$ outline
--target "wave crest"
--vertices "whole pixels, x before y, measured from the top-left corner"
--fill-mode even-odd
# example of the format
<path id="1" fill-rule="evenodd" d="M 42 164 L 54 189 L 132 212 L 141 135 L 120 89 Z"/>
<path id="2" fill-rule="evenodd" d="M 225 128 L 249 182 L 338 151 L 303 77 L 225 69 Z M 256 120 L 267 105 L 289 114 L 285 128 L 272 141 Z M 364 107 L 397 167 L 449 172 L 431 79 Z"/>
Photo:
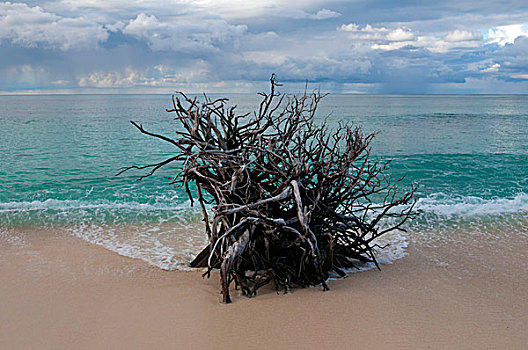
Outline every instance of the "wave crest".
<path id="1" fill-rule="evenodd" d="M 473 196 L 450 196 L 443 193 L 435 193 L 424 198 L 420 198 L 417 202 L 416 209 L 424 213 L 430 213 L 441 216 L 459 216 L 496 215 L 528 211 L 528 194 L 524 193 L 520 193 L 512 198 L 503 198 L 485 199 Z"/>

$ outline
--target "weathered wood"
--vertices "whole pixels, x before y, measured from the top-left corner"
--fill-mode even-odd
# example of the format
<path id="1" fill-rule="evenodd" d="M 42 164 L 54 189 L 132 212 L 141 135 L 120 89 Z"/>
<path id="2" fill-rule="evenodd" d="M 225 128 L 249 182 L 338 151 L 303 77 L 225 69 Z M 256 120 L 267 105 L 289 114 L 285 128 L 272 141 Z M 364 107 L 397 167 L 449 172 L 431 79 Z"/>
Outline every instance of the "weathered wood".
<path id="1" fill-rule="evenodd" d="M 259 287 L 273 281 L 278 289 L 287 290 L 294 286 L 322 285 L 327 290 L 326 280 L 333 273 L 343 276 L 345 270 L 363 262 L 376 262 L 374 253 L 375 239 L 381 235 L 401 227 L 412 215 L 414 189 L 400 194 L 394 181 L 387 175 L 389 163 L 371 160 L 369 146 L 375 134 L 364 135 L 359 127 L 343 124 L 331 133 L 325 123 L 319 125 L 314 122 L 315 114 L 322 95 L 318 92 L 296 96 L 281 95 L 275 90 L 279 85 L 272 74 L 270 93 L 261 93 L 262 99 L 257 112 L 252 115 L 235 115 L 235 107 L 227 107 L 227 99 L 210 100 L 206 95 L 203 104 L 181 93 L 179 97 L 173 97 L 173 108 L 169 110 L 183 129 L 176 132 L 177 140 L 146 131 L 140 123 L 131 123 L 143 133 L 168 142 L 175 146 L 175 155 L 161 162 L 140 167 L 134 166 L 123 169 L 152 169 L 144 176 L 150 176 L 164 165 L 177 161 L 183 162 L 180 173 L 170 182 L 183 185 L 192 203 L 194 199 L 188 183 L 195 182 L 209 243 L 190 264 L 195 267 L 207 267 L 207 277 L 212 269 L 219 268 L 224 303 L 231 302 L 229 288 L 233 280 L 247 296 L 255 295 Z M 209 215 L 206 203 L 214 203 Z"/>

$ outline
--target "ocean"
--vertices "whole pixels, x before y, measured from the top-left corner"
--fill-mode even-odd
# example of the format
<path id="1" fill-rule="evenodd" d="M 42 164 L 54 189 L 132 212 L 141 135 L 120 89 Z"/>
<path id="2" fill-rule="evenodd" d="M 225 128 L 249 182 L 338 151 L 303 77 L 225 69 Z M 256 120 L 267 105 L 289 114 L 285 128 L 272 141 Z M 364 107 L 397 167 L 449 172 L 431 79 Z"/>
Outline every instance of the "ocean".
<path id="1" fill-rule="evenodd" d="M 40 95 L 36 96 L 0 96 L 0 241 L 18 242 L 21 229 L 39 228 L 76 236 L 126 256 L 141 259 L 166 270 L 187 269 L 187 264 L 206 242 L 199 208 L 192 208 L 182 188 L 169 185 L 167 178 L 177 174 L 177 167 L 161 169 L 154 176 L 136 181 L 142 173 L 137 171 L 115 176 L 121 167 L 148 164 L 162 160 L 174 150 L 169 144 L 140 134 L 128 121 L 141 122 L 148 131 L 174 136 L 175 120 L 164 110 L 171 105 L 171 95 Z M 406 225 L 407 232 L 393 232 L 382 240 L 390 246 L 378 252 L 380 262 L 388 263 L 405 255 L 409 243 L 431 248 L 464 236 L 483 242 L 501 236 L 506 240 L 511 236 L 526 238 L 528 230 L 528 96 L 520 95 L 339 95 L 326 96 L 320 104 L 317 123 L 326 120 L 332 126 L 343 120 L 361 126 L 365 132 L 378 132 L 372 143 L 372 158 L 392 160 L 390 172 L 395 178 L 403 177 L 400 186 L 403 190 L 416 186 L 417 218 Z M 251 111 L 258 107 L 259 97 L 255 95 L 228 95 L 230 105 L 237 105 L 241 113 Z"/>

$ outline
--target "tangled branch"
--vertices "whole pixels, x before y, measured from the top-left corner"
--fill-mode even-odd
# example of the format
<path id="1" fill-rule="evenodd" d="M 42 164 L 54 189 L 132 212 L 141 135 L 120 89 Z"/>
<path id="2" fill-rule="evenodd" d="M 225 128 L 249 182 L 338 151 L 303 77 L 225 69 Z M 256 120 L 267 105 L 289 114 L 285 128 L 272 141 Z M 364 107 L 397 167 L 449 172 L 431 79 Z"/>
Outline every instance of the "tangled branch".
<path id="1" fill-rule="evenodd" d="M 287 96 L 277 92 L 278 83 L 272 74 L 270 93 L 260 93 L 262 100 L 254 115 L 236 115 L 236 107 L 227 107 L 227 99 L 210 100 L 206 95 L 203 103 L 182 93 L 172 99 L 172 108 L 168 109 L 183 128 L 174 139 L 146 131 L 141 124 L 131 122 L 140 132 L 173 144 L 176 148 L 176 155 L 161 162 L 140 167 L 134 166 L 123 169 L 120 173 L 132 169 L 151 169 L 145 176 L 149 176 L 163 166 L 176 161 L 183 162 L 181 170 L 171 181 L 184 187 L 192 203 L 197 200 L 201 206 L 209 243 L 190 265 L 197 267 L 207 267 L 207 277 L 212 269 L 219 268 L 224 302 L 231 302 L 229 290 L 232 282 L 247 296 L 253 296 L 261 286 L 273 281 L 277 289 L 287 290 L 294 286 L 322 285 L 327 290 L 326 282 L 331 274 L 345 275 L 345 270 L 354 267 L 359 263 L 370 262 L 377 264 L 374 251 L 376 237 L 399 228 L 412 216 L 414 189 L 401 193 L 387 172 L 389 162 L 371 161 L 369 145 L 375 134 L 364 135 L 359 127 L 343 124 L 331 133 L 325 123 L 318 125 L 314 123 L 315 114 L 322 95 L 318 92 L 296 96 Z M 196 199 L 189 188 L 192 183 L 196 188 Z M 206 208 L 213 203 L 211 220 Z"/>

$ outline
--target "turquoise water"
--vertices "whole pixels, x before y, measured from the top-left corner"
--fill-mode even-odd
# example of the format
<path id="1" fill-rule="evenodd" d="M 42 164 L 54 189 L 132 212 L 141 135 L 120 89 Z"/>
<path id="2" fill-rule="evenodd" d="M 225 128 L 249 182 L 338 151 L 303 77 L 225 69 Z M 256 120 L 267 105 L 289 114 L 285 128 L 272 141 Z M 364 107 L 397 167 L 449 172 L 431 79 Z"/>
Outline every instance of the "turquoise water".
<path id="1" fill-rule="evenodd" d="M 181 188 L 169 186 L 164 176 L 174 176 L 176 168 L 160 170 L 155 176 L 137 182 L 138 171 L 115 177 L 120 167 L 157 161 L 170 154 L 173 148 L 162 142 L 142 135 L 127 121 L 132 120 L 140 122 L 149 130 L 170 135 L 176 124 L 164 110 L 170 106 L 170 95 L 69 95 L 65 96 L 0 96 L 0 160 L 0 226 L 6 233 L 21 227 L 43 227 L 64 230 L 123 254 L 142 258 L 163 268 L 180 268 L 205 241 L 199 225 L 200 213 L 191 208 Z M 374 157 L 393 158 L 391 172 L 397 177 L 405 176 L 401 187 L 417 186 L 417 208 L 421 215 L 407 226 L 411 233 L 441 235 L 448 230 L 463 230 L 471 233 L 514 230 L 526 232 L 528 207 L 528 96 L 476 96 L 446 95 L 440 96 L 330 95 L 322 101 L 319 118 L 326 118 L 332 124 L 344 120 L 360 125 L 368 132 L 379 132 L 372 145 Z M 234 95 L 229 98 L 243 111 L 252 111 L 258 102 L 258 96 Z M 400 243 L 408 237 L 392 237 Z"/>

